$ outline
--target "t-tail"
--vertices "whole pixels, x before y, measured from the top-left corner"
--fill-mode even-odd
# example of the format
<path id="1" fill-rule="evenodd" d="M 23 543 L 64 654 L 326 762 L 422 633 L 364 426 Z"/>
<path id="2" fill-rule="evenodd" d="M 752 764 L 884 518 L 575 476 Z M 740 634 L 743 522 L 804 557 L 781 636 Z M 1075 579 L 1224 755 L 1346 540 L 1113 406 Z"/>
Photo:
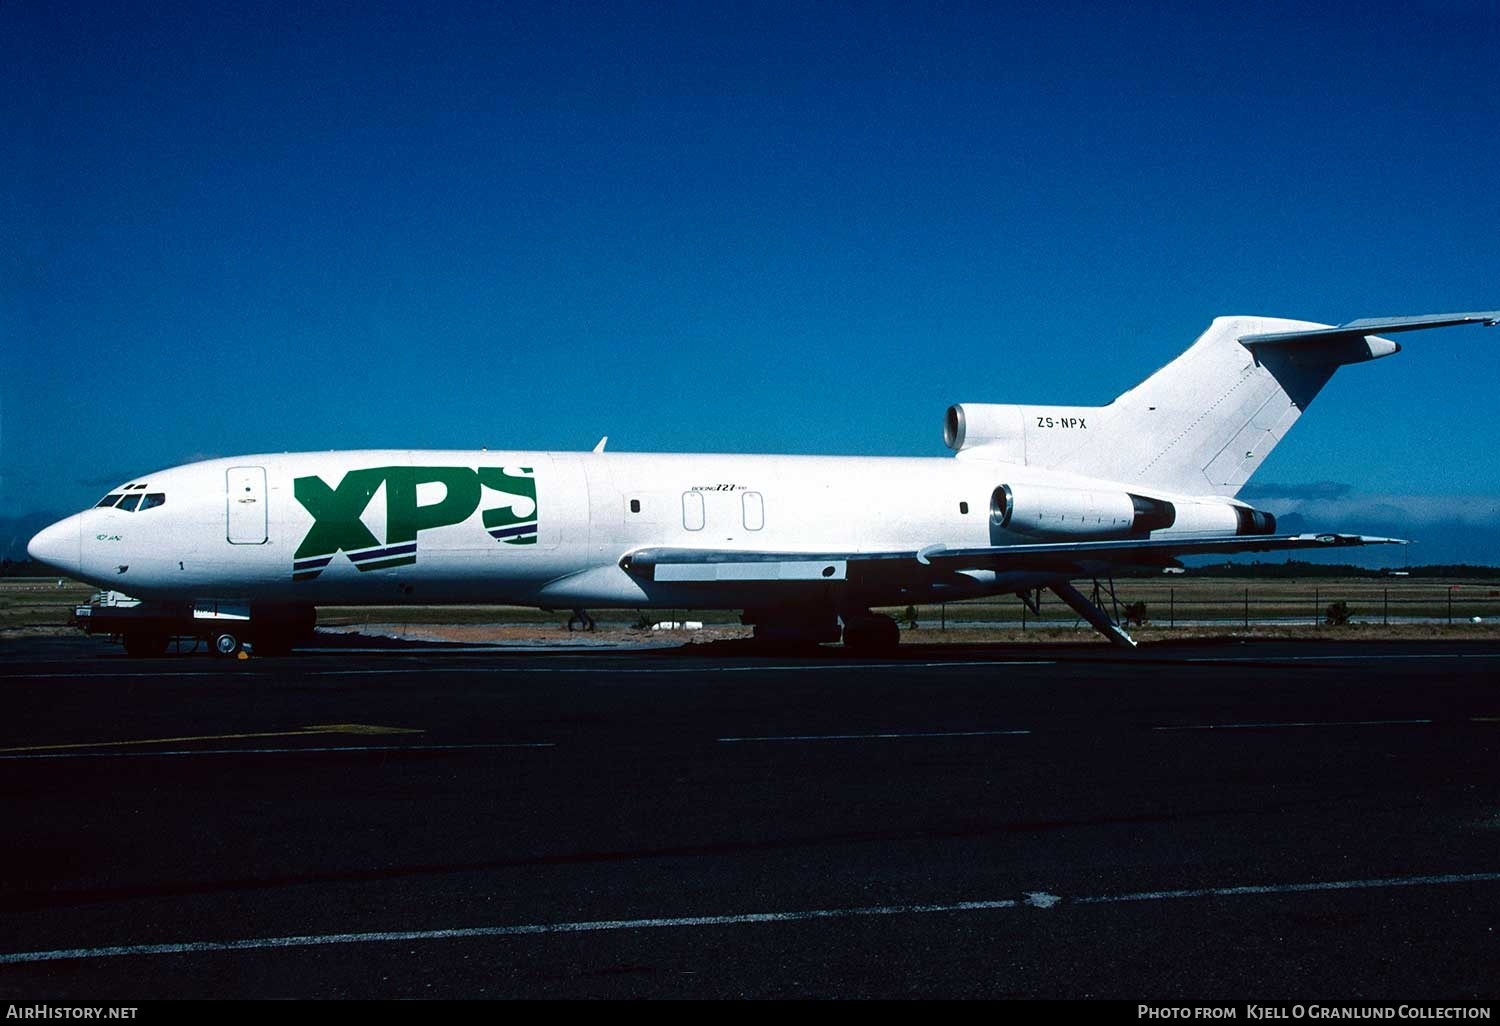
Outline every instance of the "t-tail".
<path id="1" fill-rule="evenodd" d="M 1474 323 L 1492 326 L 1500 322 L 1500 310 L 1423 316 L 1361 319 L 1337 326 L 1277 318 L 1237 316 L 1218 317 L 1189 350 L 1104 407 L 985 404 L 959 404 L 948 409 L 944 438 L 960 456 L 1025 464 L 1184 494 L 1236 495 L 1340 366 L 1395 355 L 1401 347 L 1383 334 Z"/>

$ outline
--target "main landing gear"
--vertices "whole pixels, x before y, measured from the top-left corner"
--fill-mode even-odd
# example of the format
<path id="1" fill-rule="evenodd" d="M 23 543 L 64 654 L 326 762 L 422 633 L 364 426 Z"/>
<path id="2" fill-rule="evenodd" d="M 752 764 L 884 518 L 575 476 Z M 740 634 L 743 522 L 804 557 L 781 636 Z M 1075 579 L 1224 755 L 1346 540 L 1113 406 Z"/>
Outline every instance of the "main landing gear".
<path id="1" fill-rule="evenodd" d="M 887 655 L 896 651 L 900 643 L 900 628 L 891 617 L 865 610 L 836 613 L 831 609 L 761 609 L 744 611 L 742 622 L 753 625 L 755 639 L 761 646 L 775 648 L 804 649 L 842 641 L 847 651 L 860 655 Z"/>
<path id="2" fill-rule="evenodd" d="M 899 648 L 901 639 L 899 626 L 893 618 L 867 609 L 852 609 L 838 613 L 826 608 L 745 610 L 741 621 L 754 626 L 755 640 L 766 647 L 809 648 L 842 640 L 845 649 L 856 656 L 884 656 L 892 654 Z M 1016 595 L 1036 614 L 1040 615 L 1039 600 L 1042 586 L 1046 587 L 1116 647 L 1127 651 L 1136 649 L 1136 643 L 1120 624 L 1119 601 L 1111 578 L 1094 579 L 1088 595 L 1066 580 L 1052 580 L 1045 583 L 1032 590 L 1017 591 Z"/>
<path id="3" fill-rule="evenodd" d="M 845 648 L 858 655 L 888 655 L 894 653 L 900 646 L 900 631 L 897 622 L 889 616 L 866 611 L 858 614 L 848 614 L 844 615 L 843 641 Z"/>
<path id="4" fill-rule="evenodd" d="M 1092 588 L 1092 597 L 1086 596 L 1066 580 L 1050 583 L 1048 588 L 1115 646 L 1127 650 L 1134 650 L 1138 645 L 1118 623 L 1119 604 L 1111 577 L 1102 582 L 1095 577 Z M 1036 598 L 1029 590 L 1015 593 L 1034 614 L 1040 615 L 1039 601 L 1040 589 L 1037 589 Z M 1103 607 L 1106 598 L 1114 612 L 1112 617 Z"/>

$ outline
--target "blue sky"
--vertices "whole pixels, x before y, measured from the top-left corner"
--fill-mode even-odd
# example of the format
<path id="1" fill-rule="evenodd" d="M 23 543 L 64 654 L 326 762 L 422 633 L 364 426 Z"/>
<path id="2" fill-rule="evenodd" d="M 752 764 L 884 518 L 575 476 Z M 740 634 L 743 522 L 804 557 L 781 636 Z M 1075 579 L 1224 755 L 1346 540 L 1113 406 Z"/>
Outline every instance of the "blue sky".
<path id="1" fill-rule="evenodd" d="M 1321 320 L 1500 307 L 1500 177 L 1495 149 L 1500 3 L 1452 3 L 1317 9 L 1314 5 L 1050 5 L 1027 13 L 995 4 L 530 4 L 173 6 L 19 3 L 0 11 L 0 516 L 80 508 L 119 479 L 206 455 L 373 446 L 587 449 L 604 433 L 615 449 L 942 455 L 941 415 L 951 401 L 1104 403 L 1177 354 L 1219 313 L 1259 313 Z M 1500 331 L 1466 328 L 1408 337 L 1397 358 L 1342 371 L 1255 480 L 1292 487 L 1333 481 L 1354 497 L 1461 498 L 1474 518 L 1500 522 Z"/>

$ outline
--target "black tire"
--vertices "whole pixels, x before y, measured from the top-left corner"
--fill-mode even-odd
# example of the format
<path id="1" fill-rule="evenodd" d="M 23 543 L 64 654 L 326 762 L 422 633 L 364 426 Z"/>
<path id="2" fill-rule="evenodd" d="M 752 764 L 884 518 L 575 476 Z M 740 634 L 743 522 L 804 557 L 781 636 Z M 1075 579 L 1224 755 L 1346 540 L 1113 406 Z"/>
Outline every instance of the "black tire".
<path id="1" fill-rule="evenodd" d="M 843 635 L 845 648 L 858 655 L 888 655 L 897 651 L 900 644 L 900 626 L 888 616 L 855 617 L 845 623 Z"/>
<path id="2" fill-rule="evenodd" d="M 280 657 L 289 655 L 292 651 L 294 640 L 290 634 L 278 632 L 274 632 L 251 638 L 251 645 L 255 655 L 261 656 Z"/>
<path id="3" fill-rule="evenodd" d="M 127 656 L 134 658 L 144 658 L 159 657 L 166 654 L 170 640 L 167 635 L 155 632 L 134 631 L 124 634 L 123 643 Z"/>

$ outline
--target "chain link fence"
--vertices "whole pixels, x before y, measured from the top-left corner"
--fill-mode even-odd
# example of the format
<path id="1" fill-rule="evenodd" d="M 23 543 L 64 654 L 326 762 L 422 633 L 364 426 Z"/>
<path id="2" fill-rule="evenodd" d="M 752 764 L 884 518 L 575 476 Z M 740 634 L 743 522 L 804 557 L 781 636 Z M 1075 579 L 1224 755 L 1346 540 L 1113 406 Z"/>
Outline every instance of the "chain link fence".
<path id="1" fill-rule="evenodd" d="M 1095 601 L 1125 626 L 1182 627 L 1221 626 L 1308 626 L 1500 623 L 1500 580 L 1453 582 L 1372 579 L 1260 580 L 1160 578 L 1115 580 L 1112 594 L 1102 581 Z M 1014 596 L 886 610 L 905 624 L 914 618 L 920 626 L 946 628 L 1013 626 L 1019 628 L 1072 626 L 1080 622 L 1076 613 L 1045 589 L 1030 594 L 1035 610 Z M 1079 589 L 1095 598 L 1092 588 L 1078 583 Z"/>

